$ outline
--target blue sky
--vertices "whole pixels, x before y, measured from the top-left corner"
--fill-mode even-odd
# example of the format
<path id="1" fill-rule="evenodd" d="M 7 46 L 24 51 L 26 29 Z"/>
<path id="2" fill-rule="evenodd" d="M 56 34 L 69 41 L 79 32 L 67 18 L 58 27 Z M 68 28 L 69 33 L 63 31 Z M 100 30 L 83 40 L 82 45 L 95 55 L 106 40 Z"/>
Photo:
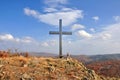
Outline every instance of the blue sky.
<path id="1" fill-rule="evenodd" d="M 20 51 L 26 51 L 41 52 L 58 53 L 58 36 L 50 35 L 49 36 L 49 31 L 58 31 L 58 23 L 59 19 L 63 19 L 63 30 L 66 31 L 72 31 L 74 35 L 70 36 L 63 36 L 63 52 L 65 55 L 68 51 L 71 54 L 89 54 L 87 55 L 94 54 L 103 54 L 120 53 L 120 35 L 119 37 L 120 31 L 120 11 L 119 9 L 120 5 L 120 1 L 118 0 L 112 1 L 114 0 L 98 0 L 100 1 L 94 0 L 1 0 L 0 3 L 0 11 L 1 9 L 0 16 L 0 50 L 2 50 L 13 49 L 11 50 L 17 49 Z"/>

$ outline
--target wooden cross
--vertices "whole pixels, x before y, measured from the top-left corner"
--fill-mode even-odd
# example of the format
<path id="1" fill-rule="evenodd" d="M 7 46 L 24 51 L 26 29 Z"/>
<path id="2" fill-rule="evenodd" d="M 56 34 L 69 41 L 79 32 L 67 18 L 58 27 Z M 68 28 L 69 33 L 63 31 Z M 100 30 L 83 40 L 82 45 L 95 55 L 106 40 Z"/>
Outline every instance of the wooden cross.
<path id="1" fill-rule="evenodd" d="M 52 35 L 56 34 L 54 35 L 59 35 L 59 58 L 60 58 L 64 57 L 62 55 L 62 35 L 72 35 L 72 32 L 62 32 L 62 19 L 60 19 L 59 22 L 59 31 L 50 31 L 49 34 L 54 34 Z"/>

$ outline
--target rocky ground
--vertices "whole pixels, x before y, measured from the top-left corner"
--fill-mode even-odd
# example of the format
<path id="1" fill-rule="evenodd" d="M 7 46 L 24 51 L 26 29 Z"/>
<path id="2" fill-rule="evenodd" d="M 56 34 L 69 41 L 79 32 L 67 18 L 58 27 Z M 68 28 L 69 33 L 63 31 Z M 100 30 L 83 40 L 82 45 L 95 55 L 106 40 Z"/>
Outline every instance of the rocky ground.
<path id="1" fill-rule="evenodd" d="M 41 58 L 33 57 L 13 56 L 15 57 L 8 57 L 0 58 L 0 80 L 120 80 L 120 79 L 112 78 L 105 78 L 101 76 L 98 76 L 93 70 L 89 69 L 88 69 L 81 63 L 76 60 L 71 58 L 69 59 L 64 59 L 66 58 L 61 59 L 57 58 L 47 58 L 39 57 Z"/>

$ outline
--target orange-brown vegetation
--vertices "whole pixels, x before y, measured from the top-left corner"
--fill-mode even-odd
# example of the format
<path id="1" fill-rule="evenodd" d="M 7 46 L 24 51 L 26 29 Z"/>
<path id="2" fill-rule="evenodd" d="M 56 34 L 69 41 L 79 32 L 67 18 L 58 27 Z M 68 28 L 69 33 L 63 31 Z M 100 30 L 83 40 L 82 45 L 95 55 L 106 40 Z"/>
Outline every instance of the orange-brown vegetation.
<path id="1" fill-rule="evenodd" d="M 9 55 L 10 54 L 6 51 L 0 51 L 0 57 L 8 57 Z"/>
<path id="2" fill-rule="evenodd" d="M 95 70 L 96 73 L 100 75 L 112 77 L 116 77 L 120 78 L 120 60 L 109 60 L 105 61 L 101 61 L 93 62 L 87 65 L 86 64 L 87 68 Z"/>
<path id="3" fill-rule="evenodd" d="M 53 80 L 102 80 L 99 76 L 94 73 L 94 71 L 90 70 L 89 71 L 86 67 L 85 68 L 83 64 L 78 62 L 78 61 L 73 59 L 67 60 L 68 59 L 51 58 L 47 58 L 39 57 L 41 58 L 33 57 L 15 56 L 11 57 L 3 58 L 0 58 L 0 80 L 50 80 L 48 79 Z"/>
<path id="4" fill-rule="evenodd" d="M 20 53 L 22 52 L 18 53 L 20 52 L 12 53 L 8 51 L 0 51 L 0 57 L 3 58 L 7 57 L 20 56 L 29 57 L 29 53 L 27 52 L 26 52 Z"/>
<path id="5" fill-rule="evenodd" d="M 61 58 L 41 57 L 33 57 L 28 55 L 30 54 L 26 53 L 22 54 L 21 53 L 17 53 L 13 54 L 9 52 L 0 52 L 0 80 L 120 80 L 120 79 L 114 78 L 106 78 L 102 76 L 98 76 L 93 70 L 89 69 L 88 69 L 80 62 L 74 59 L 70 58 L 68 59 L 64 58 L 60 59 Z"/>

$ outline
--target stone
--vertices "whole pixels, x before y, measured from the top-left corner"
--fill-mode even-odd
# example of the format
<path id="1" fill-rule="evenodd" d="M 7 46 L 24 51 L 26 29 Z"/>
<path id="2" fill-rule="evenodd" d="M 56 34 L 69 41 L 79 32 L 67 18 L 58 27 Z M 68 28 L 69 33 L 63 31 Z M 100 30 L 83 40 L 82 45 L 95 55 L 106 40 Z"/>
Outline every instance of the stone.
<path id="1" fill-rule="evenodd" d="M 0 65 L 0 68 L 4 66 L 2 65 Z"/>
<path id="2" fill-rule="evenodd" d="M 28 65 L 26 64 L 24 64 L 23 67 L 28 67 Z"/>
<path id="3" fill-rule="evenodd" d="M 22 77 L 26 79 L 29 79 L 31 77 L 29 75 L 25 73 L 25 75 L 24 73 Z"/>

